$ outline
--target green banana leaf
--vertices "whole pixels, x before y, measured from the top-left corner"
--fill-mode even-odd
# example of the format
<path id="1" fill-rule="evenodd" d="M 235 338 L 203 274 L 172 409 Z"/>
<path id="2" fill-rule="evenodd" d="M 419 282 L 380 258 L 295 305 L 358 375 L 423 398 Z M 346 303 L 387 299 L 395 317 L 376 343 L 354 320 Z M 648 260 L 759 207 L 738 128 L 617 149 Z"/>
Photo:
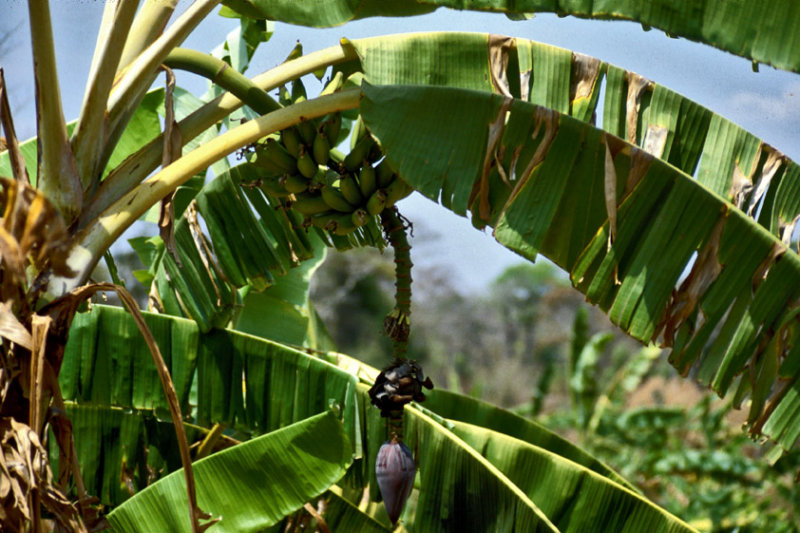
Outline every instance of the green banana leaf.
<path id="1" fill-rule="evenodd" d="M 351 20 L 377 16 L 406 16 L 430 12 L 440 7 L 497 12 L 503 12 L 516 19 L 542 12 L 604 20 L 628 20 L 640 22 L 646 30 L 652 27 L 661 29 L 669 35 L 682 37 L 712 46 L 758 62 L 766 63 L 785 70 L 800 72 L 800 36 L 797 31 L 797 21 L 800 16 L 800 6 L 792 0 L 778 0 L 770 3 L 768 8 L 756 3 L 731 0 L 607 0 L 602 2 L 537 0 L 486 0 L 478 2 L 459 0 L 409 0 L 386 2 L 379 0 L 334 0 L 300 3 L 289 0 L 230 0 L 225 3 L 233 9 L 250 16 L 310 26 L 335 26 Z"/>
<path id="2" fill-rule="evenodd" d="M 558 111 L 594 125 L 603 92 L 602 129 L 639 147 L 650 154 L 695 177 L 697 181 L 753 216 L 774 234 L 788 241 L 793 227 L 791 223 L 800 212 L 797 190 L 800 183 L 800 166 L 744 129 L 675 92 L 618 67 L 575 52 L 524 39 L 474 33 L 442 32 L 379 37 L 352 41 L 367 81 L 372 84 L 445 86 L 504 94 Z M 459 203 L 451 206 L 458 214 L 465 214 L 466 205 Z M 431 197 L 436 192 L 432 183 L 421 191 Z M 491 223 L 479 212 L 476 224 Z M 444 194 L 442 200 L 449 207 L 450 194 Z"/>
<path id="3" fill-rule="evenodd" d="M 194 462 L 193 468 L 196 480 L 198 506 L 221 520 L 211 530 L 236 532 L 259 531 L 276 523 L 286 515 L 321 493 L 343 476 L 352 459 L 352 449 L 340 421 L 330 410 Z M 115 509 L 107 516 L 113 528 L 119 532 L 191 531 L 183 472 L 177 471 L 161 479 Z"/>
<path id="4" fill-rule="evenodd" d="M 333 491 L 329 491 L 325 496 L 326 502 L 325 517 L 326 524 L 331 531 L 336 532 L 340 531 L 345 532 L 350 531 L 368 533 L 375 533 L 391 531 L 392 528 L 374 519 L 350 502 Z"/>
<path id="5" fill-rule="evenodd" d="M 248 294 L 263 291 L 274 284 L 276 276 L 282 276 L 304 261 L 314 258 L 321 259 L 322 243 L 342 249 L 367 245 L 383 247 L 383 241 L 377 242 L 373 234 L 362 228 L 346 237 L 332 238 L 316 228 L 302 228 L 303 217 L 294 211 L 285 209 L 279 200 L 264 193 L 256 185 L 263 174 L 254 164 L 243 162 L 209 181 L 200 191 L 186 192 L 191 198 L 191 208 L 176 220 L 174 230 L 178 260 L 164 249 L 159 250 L 149 268 L 152 274 L 153 292 L 162 311 L 172 315 L 189 317 L 195 320 L 204 332 L 214 327 L 225 327 L 242 305 L 238 289 L 245 287 Z M 245 312 L 241 327 L 253 331 L 254 309 Z M 293 291 L 295 295 L 284 301 L 282 305 L 293 305 L 299 292 Z M 301 312 L 307 320 L 313 313 L 308 309 Z M 184 205 L 189 204 L 189 198 L 184 196 Z M 303 274 L 296 274 L 302 284 Z"/>
<path id="6" fill-rule="evenodd" d="M 172 423 L 160 420 L 150 412 L 143 410 L 129 410 L 99 405 L 65 402 L 66 414 L 70 421 L 76 440 L 77 459 L 88 491 L 106 505 L 112 505 L 122 502 L 131 497 L 136 490 L 146 487 L 148 480 L 178 469 L 182 466 L 175 429 Z M 55 439 L 50 440 L 50 450 L 54 471 L 60 467 L 59 451 Z M 203 432 L 197 427 L 185 426 L 187 437 L 192 442 L 203 438 Z"/>
<path id="7" fill-rule="evenodd" d="M 698 378 L 722 395 L 739 386 L 739 397 L 752 388 L 749 419 L 754 433 L 764 432 L 788 450 L 800 433 L 800 423 L 791 416 L 800 406 L 798 394 L 796 303 L 799 289 L 800 261 L 798 255 L 732 203 L 676 167 L 623 140 L 565 114 L 506 96 L 472 90 L 431 86 L 373 86 L 365 84 L 361 109 L 364 120 L 399 174 L 416 189 L 461 215 L 469 208 L 475 225 L 492 224 L 497 241 L 532 261 L 540 251 L 570 273 L 573 284 L 630 335 L 645 342 L 656 340 L 673 349 L 669 359 L 683 373 L 696 365 Z M 791 165 L 781 183 L 792 183 Z"/>
<path id="8" fill-rule="evenodd" d="M 354 461 L 339 483 L 359 491 L 369 484 L 373 501 L 379 501 L 374 478 L 374 459 L 386 436 L 386 421 L 370 404 L 365 383 L 359 383 L 363 370 L 342 363 L 342 367 L 270 341 L 231 330 L 213 330 L 203 335 L 192 320 L 147 313 L 145 318 L 174 377 L 182 411 L 190 425 L 189 438 L 195 442 L 203 438 L 205 429 L 219 422 L 240 440 L 273 432 L 332 408 L 348 443 L 347 462 Z M 62 390 L 74 420 L 75 441 L 89 492 L 103 496 L 105 505 L 118 505 L 179 465 L 169 421 L 160 390 L 158 376 L 146 368 L 152 363 L 143 341 L 134 335 L 137 327 L 123 309 L 98 305 L 75 317 L 61 371 Z M 465 531 L 556 530 L 549 524 L 559 518 L 541 513 L 542 502 L 535 502 L 497 466 L 452 432 L 453 425 L 431 411 L 408 407 L 405 418 L 406 442 L 419 455 L 419 479 L 403 520 L 408 531 L 450 531 L 453 526 Z M 545 460 L 571 464 L 571 469 L 587 470 L 570 457 L 601 471 L 595 458 L 566 445 L 534 424 L 519 424 L 522 438 L 550 447 Z M 579 485 L 558 494 L 548 506 L 561 509 L 569 499 L 578 498 Z M 606 479 L 607 491 L 628 490 L 615 481 L 620 477 L 607 469 L 593 476 Z M 511 433 L 509 414 L 497 410 L 495 424 Z M 201 498 L 200 506 L 214 515 L 228 516 L 215 505 L 205 504 Z M 262 482 L 259 471 L 242 476 L 244 484 Z M 387 528 L 389 522 L 381 506 L 373 520 Z M 170 505 L 182 521 L 183 504 Z M 307 501 L 328 487 L 304 495 Z M 355 510 L 346 508 L 331 513 L 353 514 Z M 362 520 L 366 517 L 357 514 L 341 520 Z M 165 492 L 179 494 L 178 483 Z M 661 514 L 666 525 L 677 519 Z M 558 475 L 547 482 L 560 487 Z M 459 405 L 452 399 L 439 404 Z M 484 417 L 491 411 L 481 408 Z"/>
<path id="9" fill-rule="evenodd" d="M 580 448 L 532 420 L 525 418 L 493 405 L 471 397 L 440 389 L 435 389 L 427 394 L 424 407 L 449 420 L 470 424 L 513 437 L 529 444 L 549 451 L 587 469 L 595 472 L 633 491 L 639 490 L 606 465 Z"/>
<path id="10" fill-rule="evenodd" d="M 250 291 L 244 296 L 241 310 L 235 314 L 231 327 L 236 330 L 272 340 L 284 344 L 307 347 L 328 352 L 334 350 L 334 343 L 317 313 L 309 297 L 309 289 L 310 279 L 322 263 L 326 255 L 326 249 L 321 239 L 312 239 L 314 256 L 275 280 L 272 286 L 262 292 Z"/>
<path id="11" fill-rule="evenodd" d="M 157 111 L 158 107 L 163 105 L 163 89 L 158 89 L 147 94 L 140 105 L 134 113 L 128 125 L 120 137 L 110 157 L 105 169 L 104 175 L 117 166 L 126 158 L 140 149 L 160 134 L 161 128 Z M 38 169 L 38 139 L 34 137 L 20 143 L 20 150 L 24 158 L 27 172 L 32 184 L 36 185 Z M 12 177 L 9 153 L 5 150 L 0 153 L 0 176 Z M 78 121 L 73 121 L 67 124 L 67 134 L 71 135 Z"/>
<path id="12" fill-rule="evenodd" d="M 560 461 L 548 452 L 503 434 L 468 424 L 457 422 L 452 431 L 490 461 L 519 487 L 551 518 L 560 532 L 609 531 L 636 533 L 646 531 L 659 532 L 692 531 L 691 527 L 662 510 L 640 495 L 624 488 L 595 473 L 567 461 Z M 574 497 L 567 499 L 554 498 L 552 492 L 570 491 L 575 486 L 581 487 Z M 556 477 L 559 482 L 556 486 L 549 481 Z M 602 510 L 598 504 L 601 500 L 604 504 Z"/>

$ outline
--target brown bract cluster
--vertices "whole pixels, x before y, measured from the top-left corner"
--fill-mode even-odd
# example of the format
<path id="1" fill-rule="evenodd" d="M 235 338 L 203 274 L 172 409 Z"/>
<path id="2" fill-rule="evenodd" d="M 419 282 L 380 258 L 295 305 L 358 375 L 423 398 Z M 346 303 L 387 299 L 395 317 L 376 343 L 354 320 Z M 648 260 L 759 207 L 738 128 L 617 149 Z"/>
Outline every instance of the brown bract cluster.
<path id="1" fill-rule="evenodd" d="M 382 370 L 369 392 L 372 404 L 379 408 L 383 417 L 389 417 L 391 411 L 401 409 L 406 404 L 412 401 L 424 402 L 425 398 L 422 388 L 433 389 L 433 384 L 429 377 L 425 377 L 420 366 L 416 361 L 412 361 L 395 359 L 392 364 Z"/>

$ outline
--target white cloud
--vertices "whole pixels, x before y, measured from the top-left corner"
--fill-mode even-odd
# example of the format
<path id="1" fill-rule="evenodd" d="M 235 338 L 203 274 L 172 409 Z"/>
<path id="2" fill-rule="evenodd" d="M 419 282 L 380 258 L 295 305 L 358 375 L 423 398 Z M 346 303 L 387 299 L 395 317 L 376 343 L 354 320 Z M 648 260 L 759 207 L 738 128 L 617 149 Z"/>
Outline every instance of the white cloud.
<path id="1" fill-rule="evenodd" d="M 751 91 L 743 91 L 735 93 L 731 96 L 729 103 L 739 113 L 782 122 L 793 122 L 800 121 L 800 82 L 796 82 L 785 85 L 781 90 L 771 93 L 759 93 Z M 800 133 L 800 124 L 796 124 L 797 132 Z"/>

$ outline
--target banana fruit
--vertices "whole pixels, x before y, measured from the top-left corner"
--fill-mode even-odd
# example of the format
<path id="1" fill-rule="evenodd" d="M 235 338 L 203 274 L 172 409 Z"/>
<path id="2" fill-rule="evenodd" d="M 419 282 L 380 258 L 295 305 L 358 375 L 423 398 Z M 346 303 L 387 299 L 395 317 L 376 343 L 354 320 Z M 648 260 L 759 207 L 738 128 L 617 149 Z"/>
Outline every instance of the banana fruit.
<path id="1" fill-rule="evenodd" d="M 269 136 L 255 145 L 251 161 L 261 172 L 257 184 L 265 194 L 274 198 L 283 198 L 282 203 L 305 228 L 313 226 L 338 237 L 358 231 L 357 242 L 381 240 L 381 233 L 376 216 L 413 192 L 413 188 L 400 178 L 383 155 L 379 146 L 360 117 L 351 126 L 343 121 L 341 112 L 314 119 L 304 118 L 292 126 Z M 280 90 L 281 104 L 286 105 L 304 101 L 308 96 L 301 80 L 294 80 L 289 91 L 285 86 Z M 322 91 L 322 95 L 331 94 L 342 89 L 347 82 L 341 72 L 336 72 Z M 337 150 L 347 133 L 350 127 L 350 151 L 346 154 Z"/>

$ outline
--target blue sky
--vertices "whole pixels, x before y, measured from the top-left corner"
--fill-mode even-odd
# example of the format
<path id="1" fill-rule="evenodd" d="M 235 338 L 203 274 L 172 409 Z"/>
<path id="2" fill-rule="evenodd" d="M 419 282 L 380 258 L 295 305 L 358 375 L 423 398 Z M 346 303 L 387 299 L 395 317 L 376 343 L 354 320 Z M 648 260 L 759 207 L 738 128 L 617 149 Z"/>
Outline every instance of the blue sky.
<path id="1" fill-rule="evenodd" d="M 749 61 L 718 50 L 682 39 L 671 39 L 658 29 L 646 32 L 637 24 L 625 22 L 592 21 L 542 14 L 529 21 L 512 21 L 500 14 L 460 12 L 441 9 L 429 15 L 399 19 L 367 19 L 328 29 L 312 29 L 276 23 L 274 37 L 262 46 L 251 64 L 249 74 L 253 75 L 280 63 L 298 39 L 307 52 L 335 45 L 341 37 L 358 38 L 385 34 L 418 31 L 471 31 L 497 33 L 536 40 L 593 56 L 638 73 L 683 94 L 742 126 L 796 160 L 800 159 L 800 75 L 776 70 L 762 65 L 758 73 L 753 72 Z M 451 271 L 456 282 L 465 290 L 478 291 L 507 266 L 522 260 L 498 245 L 490 235 L 477 232 L 466 219 L 454 215 L 415 194 L 401 205 L 402 210 L 416 225 L 418 246 L 414 259 L 418 266 L 441 266 Z M 65 115 L 68 120 L 77 117 L 103 7 L 102 1 L 58 0 L 51 2 Z M 22 139 L 35 133 L 35 118 L 29 36 L 27 30 L 27 3 L 20 0 L 5 0 L 3 16 L 0 20 L 0 39 L 7 37 L 6 44 L 0 50 L 0 62 L 7 80 L 18 133 Z M 210 52 L 237 22 L 212 15 L 183 46 Z M 204 81 L 189 75 L 178 83 L 200 94 L 205 89 Z"/>

